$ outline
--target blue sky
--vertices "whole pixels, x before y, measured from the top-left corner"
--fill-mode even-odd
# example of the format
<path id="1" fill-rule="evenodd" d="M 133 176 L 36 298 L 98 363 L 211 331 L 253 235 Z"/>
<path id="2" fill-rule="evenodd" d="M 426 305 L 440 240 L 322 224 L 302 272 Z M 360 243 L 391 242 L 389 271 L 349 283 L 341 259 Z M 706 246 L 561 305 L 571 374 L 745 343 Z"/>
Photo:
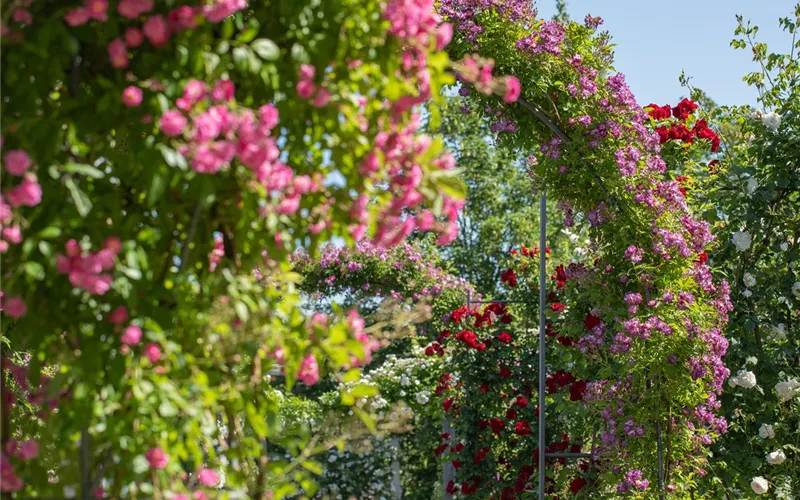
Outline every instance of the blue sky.
<path id="1" fill-rule="evenodd" d="M 641 106 L 653 102 L 660 104 L 673 104 L 688 92 L 679 85 L 678 78 L 682 70 L 692 77 L 691 85 L 704 89 L 718 104 L 756 104 L 756 90 L 742 82 L 742 75 L 755 70 L 750 51 L 732 49 L 729 44 L 737 24 L 735 14 L 741 14 L 759 27 L 758 37 L 774 52 L 788 53 L 792 38 L 780 29 L 777 23 L 779 17 L 792 17 L 796 0 L 567 0 L 567 6 L 571 19 L 580 20 L 588 13 L 602 17 L 606 23 L 602 26 L 610 32 L 616 45 L 615 68 L 624 74 Z M 555 0 L 538 0 L 539 17 L 550 18 L 555 11 Z"/>

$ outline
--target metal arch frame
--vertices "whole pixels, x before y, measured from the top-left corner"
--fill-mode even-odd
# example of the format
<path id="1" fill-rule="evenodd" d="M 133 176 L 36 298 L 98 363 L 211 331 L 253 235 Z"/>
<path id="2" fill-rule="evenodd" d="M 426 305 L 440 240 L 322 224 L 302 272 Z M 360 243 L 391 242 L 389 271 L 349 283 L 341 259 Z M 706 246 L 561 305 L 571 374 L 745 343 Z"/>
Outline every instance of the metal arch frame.
<path id="1" fill-rule="evenodd" d="M 595 456 L 596 436 L 593 436 L 591 453 L 546 453 L 546 399 L 545 384 L 547 375 L 546 360 L 546 337 L 544 333 L 546 326 L 545 310 L 546 304 L 546 238 L 547 217 L 546 212 L 546 195 L 544 189 L 540 189 L 539 198 L 540 210 L 539 233 L 539 308 L 538 396 L 539 413 L 538 422 L 538 500 L 545 500 L 546 469 L 545 471 L 546 458 L 588 458 L 593 461 Z M 570 142 L 569 137 L 540 110 L 524 98 L 520 98 L 518 102 L 544 124 L 565 143 Z M 660 419 L 656 423 L 656 431 L 658 474 L 658 495 L 661 500 L 665 499 L 664 478 L 664 468 L 662 434 L 662 425 Z M 443 500 L 451 500 L 452 496 L 446 492 L 446 486 L 455 476 L 455 470 L 450 463 L 446 462 L 443 467 L 442 484 Z M 469 309 L 472 304 L 485 303 L 522 303 L 519 301 L 500 300 L 494 301 L 472 301 L 471 293 L 468 289 L 466 305 Z M 447 432 L 454 436 L 451 418 L 445 417 L 443 424 L 443 432 Z M 606 195 L 609 195 L 601 179 L 595 175 L 595 180 Z"/>

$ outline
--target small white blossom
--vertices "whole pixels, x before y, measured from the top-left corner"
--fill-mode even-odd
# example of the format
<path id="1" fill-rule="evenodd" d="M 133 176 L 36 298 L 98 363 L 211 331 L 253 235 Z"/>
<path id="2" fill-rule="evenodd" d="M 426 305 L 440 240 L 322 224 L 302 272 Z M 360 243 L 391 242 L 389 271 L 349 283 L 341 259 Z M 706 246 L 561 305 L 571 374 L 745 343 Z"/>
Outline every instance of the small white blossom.
<path id="1" fill-rule="evenodd" d="M 792 292 L 796 297 L 800 297 L 800 282 L 795 282 L 792 287 Z"/>
<path id="2" fill-rule="evenodd" d="M 752 196 L 752 195 L 756 190 L 758 188 L 758 184 L 757 180 L 753 177 L 749 177 L 746 182 L 746 191 L 748 196 Z"/>
<path id="3" fill-rule="evenodd" d="M 773 131 L 776 131 L 780 125 L 781 121 L 781 116 L 775 112 L 772 112 L 761 115 L 761 119 L 762 123 L 768 128 Z"/>
<path id="4" fill-rule="evenodd" d="M 751 297 L 752 295 L 752 291 L 748 289 L 746 289 L 743 293 L 743 295 L 747 298 Z"/>
<path id="5" fill-rule="evenodd" d="M 773 425 L 769 424 L 762 424 L 759 429 L 759 436 L 763 439 L 771 439 L 775 437 L 775 433 L 774 430 Z"/>
<path id="6" fill-rule="evenodd" d="M 780 249 L 785 252 L 786 251 L 788 250 L 789 246 L 788 242 L 782 242 L 780 245 Z"/>
<path id="7" fill-rule="evenodd" d="M 410 380 L 407 375 L 402 375 L 400 378 L 400 385 L 404 387 L 410 385 Z"/>
<path id="8" fill-rule="evenodd" d="M 769 464 L 774 465 L 779 465 L 783 463 L 787 458 L 783 450 L 777 450 L 766 455 L 766 460 Z"/>
<path id="9" fill-rule="evenodd" d="M 418 393 L 417 394 L 415 398 L 416 402 L 420 404 L 425 404 L 429 401 L 430 397 L 430 392 L 428 391 L 422 391 Z"/>
<path id="10" fill-rule="evenodd" d="M 749 232 L 746 231 L 734 232 L 732 236 L 732 241 L 737 250 L 741 252 L 748 250 L 750 247 L 752 242 L 752 238 Z"/>
<path id="11" fill-rule="evenodd" d="M 756 281 L 755 277 L 751 274 L 746 272 L 743 277 L 743 281 L 745 285 L 745 286 L 750 287 L 754 286 L 756 282 Z"/>
<path id="12" fill-rule="evenodd" d="M 767 493 L 769 489 L 769 485 L 766 479 L 762 477 L 758 476 L 758 477 L 753 478 L 751 483 L 751 487 L 756 494 L 762 494 Z"/>
<path id="13" fill-rule="evenodd" d="M 729 386 L 734 387 L 738 386 L 745 389 L 749 389 L 755 387 L 756 383 L 756 378 L 753 372 L 744 370 L 740 370 L 735 377 L 731 377 L 729 380 Z"/>
<path id="14" fill-rule="evenodd" d="M 776 326 L 772 328 L 771 336 L 773 340 L 778 341 L 785 340 L 787 337 L 785 324 L 781 323 Z"/>
<path id="15" fill-rule="evenodd" d="M 789 380 L 780 382 L 775 385 L 775 389 L 779 397 L 784 401 L 789 401 L 800 393 L 800 383 L 795 379 L 789 379 Z"/>
<path id="16" fill-rule="evenodd" d="M 758 361 L 758 358 L 754 356 L 749 356 L 751 357 L 746 358 L 745 363 L 747 365 L 757 365 Z"/>

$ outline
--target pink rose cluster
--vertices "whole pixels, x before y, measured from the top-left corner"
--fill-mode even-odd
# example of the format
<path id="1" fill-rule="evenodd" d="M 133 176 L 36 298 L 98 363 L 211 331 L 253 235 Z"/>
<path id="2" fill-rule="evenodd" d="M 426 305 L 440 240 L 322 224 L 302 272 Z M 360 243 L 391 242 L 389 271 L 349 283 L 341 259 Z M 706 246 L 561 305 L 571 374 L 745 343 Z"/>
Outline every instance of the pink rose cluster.
<path id="1" fill-rule="evenodd" d="M 103 295 L 110 289 L 112 281 L 112 275 L 104 272 L 112 269 L 115 264 L 115 258 L 121 250 L 121 241 L 115 237 L 109 237 L 105 241 L 101 250 L 95 253 L 83 251 L 79 243 L 73 239 L 69 240 L 65 245 L 65 255 L 57 254 L 57 269 L 59 273 L 68 275 L 71 284 L 94 295 Z"/>
<path id="2" fill-rule="evenodd" d="M 235 85 L 229 80 L 220 80 L 210 88 L 204 82 L 193 80 L 186 84 L 183 96 L 176 101 L 176 109 L 168 111 L 161 117 L 159 124 L 162 134 L 186 140 L 177 149 L 189 161 L 192 169 L 201 173 L 214 174 L 227 167 L 236 159 L 253 172 L 258 182 L 270 191 L 277 205 L 274 209 L 279 214 L 292 214 L 299 210 L 302 195 L 322 189 L 321 180 L 304 175 L 295 177 L 293 170 L 279 160 L 280 153 L 273 131 L 278 124 L 279 114 L 274 104 L 265 104 L 256 111 L 246 108 L 236 110 L 234 100 Z"/>
<path id="3" fill-rule="evenodd" d="M 299 96 L 304 99 L 310 99 L 313 95 L 312 105 L 319 108 L 324 106 L 329 102 L 331 95 L 329 91 L 323 86 L 317 87 L 313 81 L 316 71 L 315 67 L 307 64 L 302 64 L 298 71 L 298 82 L 296 85 L 296 90 Z"/>
<path id="4" fill-rule="evenodd" d="M 6 179 L 18 177 L 22 178 L 20 182 L 0 195 L 0 253 L 5 253 L 11 245 L 20 244 L 23 240 L 19 215 L 15 215 L 15 208 L 37 206 L 42 200 L 42 189 L 33 170 L 35 167 L 30 157 L 26 151 L 18 149 L 7 151 L 3 157 L 2 170 L 7 174 Z"/>
<path id="5" fill-rule="evenodd" d="M 26 461 L 36 458 L 39 453 L 39 446 L 36 440 L 30 439 L 20 443 L 11 438 L 6 444 L 4 449 L 0 453 L 0 489 L 4 492 L 11 492 L 20 490 L 24 485 L 23 481 L 16 475 L 13 465 L 9 459 L 15 457 L 22 461 Z"/>
<path id="6" fill-rule="evenodd" d="M 214 272 L 217 266 L 224 256 L 225 255 L 224 240 L 221 234 L 215 234 L 214 239 L 214 247 L 211 251 L 209 255 L 209 272 Z"/>
<path id="7" fill-rule="evenodd" d="M 28 8 L 33 4 L 34 0 L 11 0 L 5 13 L 10 13 L 10 22 L 22 28 L 33 24 L 33 15 Z M 0 21 L 0 39 L 5 38 L 11 42 L 18 42 L 23 40 L 24 36 L 22 31 L 13 30 L 9 25 L 3 22 L 6 18 Z"/>
<path id="8" fill-rule="evenodd" d="M 420 48 L 428 48 L 432 37 L 436 42 L 436 50 L 440 51 L 450 42 L 453 32 L 452 25 L 448 23 L 441 23 L 441 18 L 436 12 L 433 0 L 390 0 L 385 7 L 384 15 L 391 24 L 389 31 L 390 34 L 399 38 L 407 44 Z"/>
<path id="9" fill-rule="evenodd" d="M 170 37 L 184 30 L 196 28 L 203 18 L 215 24 L 247 6 L 247 0 L 214 0 L 191 6 L 187 5 L 179 6 L 169 11 L 166 16 L 159 14 L 150 14 L 140 27 L 131 26 L 126 29 L 123 37 L 112 40 L 107 49 L 112 66 L 119 69 L 127 67 L 129 62 L 128 49 L 139 47 L 146 37 L 153 47 L 162 47 L 169 41 Z M 83 25 L 92 20 L 102 22 L 108 21 L 108 0 L 85 0 L 82 6 L 68 11 L 64 17 L 65 22 L 72 27 Z M 122 18 L 136 21 L 153 10 L 154 0 L 120 0 L 117 6 L 117 11 Z"/>
<path id="10" fill-rule="evenodd" d="M 347 317 L 348 325 L 355 339 L 362 344 L 364 356 L 362 359 L 352 355 L 350 365 L 344 368 L 365 366 L 371 362 L 372 358 L 372 353 L 376 351 L 380 348 L 380 342 L 370 336 L 364 331 L 365 323 L 364 319 L 360 316 L 357 310 L 353 309 L 348 312 Z"/>
<path id="11" fill-rule="evenodd" d="M 478 56 L 466 56 L 458 65 L 459 69 L 458 78 L 462 81 L 473 84 L 478 91 L 487 95 L 494 93 L 502 94 L 504 102 L 509 103 L 517 102 L 521 94 L 521 85 L 518 79 L 513 76 L 506 76 L 502 78 L 497 78 L 493 76 L 494 60 L 482 58 Z"/>
<path id="12" fill-rule="evenodd" d="M 418 134 L 421 124 L 419 114 L 413 113 L 404 127 L 393 123 L 390 129 L 379 132 L 375 140 L 376 150 L 365 157 L 358 170 L 366 178 L 379 182 L 388 182 L 388 191 L 393 193 L 393 200 L 382 209 L 377 219 L 378 223 L 374 243 L 381 246 L 393 246 L 406 240 L 413 230 L 427 231 L 434 230 L 440 235 L 436 243 L 442 245 L 452 242 L 457 236 L 457 213 L 464 206 L 464 201 L 445 196 L 442 211 L 447 221 L 438 221 L 428 209 L 419 210 L 415 216 L 408 215 L 410 211 L 417 209 L 423 200 L 422 192 L 423 171 L 418 161 L 431 148 L 430 136 Z M 366 195 L 361 195 L 351 208 L 350 215 L 353 222 L 349 229 L 355 239 L 360 240 L 366 233 L 368 218 Z M 440 170 L 452 170 L 456 160 L 448 153 L 444 153 L 431 163 Z"/>

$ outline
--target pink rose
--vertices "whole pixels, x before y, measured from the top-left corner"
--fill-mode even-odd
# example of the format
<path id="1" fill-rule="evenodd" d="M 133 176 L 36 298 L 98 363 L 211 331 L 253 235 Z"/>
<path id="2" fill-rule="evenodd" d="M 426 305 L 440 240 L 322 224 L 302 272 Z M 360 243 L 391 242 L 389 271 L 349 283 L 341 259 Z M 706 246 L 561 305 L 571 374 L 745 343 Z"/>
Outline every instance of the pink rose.
<path id="1" fill-rule="evenodd" d="M 42 190 L 35 175 L 27 173 L 22 182 L 11 190 L 5 194 L 9 205 L 13 207 L 24 206 L 32 207 L 37 205 L 41 202 L 42 194 Z"/>
<path id="2" fill-rule="evenodd" d="M 96 20 L 101 21 L 107 21 L 108 0 L 86 0 L 86 8 L 88 12 L 89 17 Z"/>
<path id="3" fill-rule="evenodd" d="M 129 325 L 125 330 L 121 338 L 121 342 L 126 345 L 132 346 L 136 345 L 140 342 L 142 335 L 142 329 L 135 325 Z"/>
<path id="4" fill-rule="evenodd" d="M 298 71 L 299 79 L 302 80 L 312 80 L 315 75 L 315 67 L 311 65 L 307 64 L 301 64 L 301 65 Z"/>
<path id="5" fill-rule="evenodd" d="M 4 168 L 11 174 L 17 176 L 21 176 L 31 167 L 32 163 L 30 158 L 27 152 L 23 150 L 11 150 L 6 153 L 4 157 Z"/>
<path id="6" fill-rule="evenodd" d="M 436 49 L 441 51 L 448 45 L 452 38 L 453 33 L 453 29 L 452 24 L 448 23 L 442 23 L 438 28 L 436 34 Z"/>
<path id="7" fill-rule="evenodd" d="M 154 47 L 161 47 L 167 43 L 170 35 L 167 23 L 164 17 L 160 15 L 155 15 L 148 18 L 143 25 L 143 30 L 145 35 Z"/>
<path id="8" fill-rule="evenodd" d="M 127 47 L 122 39 L 116 38 L 108 45 L 108 52 L 111 63 L 114 68 L 120 69 L 128 66 L 128 56 Z"/>
<path id="9" fill-rule="evenodd" d="M 14 10 L 12 17 L 13 21 L 25 25 L 31 25 L 33 22 L 33 15 L 26 9 L 19 8 Z"/>
<path id="10" fill-rule="evenodd" d="M 308 80 L 302 80 L 297 83 L 296 88 L 299 97 L 306 99 L 310 98 L 313 94 L 315 89 L 314 83 Z"/>
<path id="11" fill-rule="evenodd" d="M 166 467 L 168 462 L 168 455 L 159 447 L 155 447 L 147 452 L 146 457 L 151 467 L 155 469 L 162 469 Z"/>
<path id="12" fill-rule="evenodd" d="M 187 5 L 184 5 L 171 10 L 168 15 L 168 22 L 173 32 L 188 29 L 194 29 L 197 25 L 197 20 L 198 10 Z"/>
<path id="13" fill-rule="evenodd" d="M 153 365 L 159 361 L 160 361 L 162 354 L 158 345 L 154 343 L 150 343 L 145 347 L 144 352 L 145 355 Z"/>
<path id="14" fill-rule="evenodd" d="M 330 98 L 330 92 L 324 88 L 320 88 L 317 94 L 312 102 L 312 105 L 319 108 L 325 106 L 328 102 Z"/>
<path id="15" fill-rule="evenodd" d="M 297 376 L 298 380 L 309 386 L 316 384 L 319 379 L 319 369 L 318 364 L 315 358 L 311 353 L 303 359 L 300 370 Z"/>
<path id="16" fill-rule="evenodd" d="M 2 301 L 2 305 L 3 309 L 7 315 L 15 319 L 17 319 L 23 316 L 27 313 L 27 307 L 24 301 L 20 297 L 16 296 Z"/>
<path id="17" fill-rule="evenodd" d="M 217 472 L 211 469 L 203 468 L 198 471 L 198 481 L 203 485 L 208 487 L 212 487 L 217 485 L 219 481 L 219 477 Z"/>
<path id="18" fill-rule="evenodd" d="M 14 225 L 3 228 L 2 233 L 2 237 L 9 242 L 13 244 L 17 244 L 21 243 L 22 239 L 22 234 L 19 225 Z"/>
<path id="19" fill-rule="evenodd" d="M 508 103 L 516 102 L 519 98 L 521 94 L 521 85 L 519 81 L 516 77 L 512 76 L 507 76 L 505 80 L 506 86 L 506 92 L 504 96 L 504 101 Z"/>
<path id="20" fill-rule="evenodd" d="M 39 453 L 39 445 L 35 440 L 31 439 L 24 442 L 20 445 L 19 456 L 20 460 L 29 460 L 37 457 Z"/>
<path id="21" fill-rule="evenodd" d="M 121 0 L 118 6 L 118 12 L 124 17 L 130 19 L 135 19 L 148 12 L 153 8 L 153 0 Z"/>
<path id="22" fill-rule="evenodd" d="M 69 11 L 65 14 L 64 19 L 67 24 L 72 27 L 76 27 L 85 24 L 90 19 L 90 15 L 88 9 L 81 7 Z"/>
<path id="23" fill-rule="evenodd" d="M 179 111 L 171 110 L 162 115 L 160 122 L 160 129 L 165 135 L 174 137 L 181 134 L 187 123 L 186 119 Z"/>
<path id="24" fill-rule="evenodd" d="M 144 35 L 141 30 L 133 27 L 129 27 L 125 32 L 124 38 L 125 42 L 129 47 L 133 48 L 138 47 L 142 43 L 144 39 Z"/>
<path id="25" fill-rule="evenodd" d="M 128 86 L 123 90 L 122 97 L 122 103 L 126 106 L 131 108 L 139 106 L 142 102 L 143 94 L 142 90 L 136 86 Z"/>
<path id="26" fill-rule="evenodd" d="M 232 81 L 225 79 L 227 80 L 219 80 L 216 84 L 211 93 L 211 97 L 213 101 L 220 102 L 224 102 L 232 100 L 234 96 L 235 87 Z"/>
<path id="27" fill-rule="evenodd" d="M 121 324 L 127 321 L 128 317 L 128 313 L 127 309 L 123 306 L 119 306 L 111 312 L 108 319 L 109 323 L 117 325 L 117 324 Z"/>

